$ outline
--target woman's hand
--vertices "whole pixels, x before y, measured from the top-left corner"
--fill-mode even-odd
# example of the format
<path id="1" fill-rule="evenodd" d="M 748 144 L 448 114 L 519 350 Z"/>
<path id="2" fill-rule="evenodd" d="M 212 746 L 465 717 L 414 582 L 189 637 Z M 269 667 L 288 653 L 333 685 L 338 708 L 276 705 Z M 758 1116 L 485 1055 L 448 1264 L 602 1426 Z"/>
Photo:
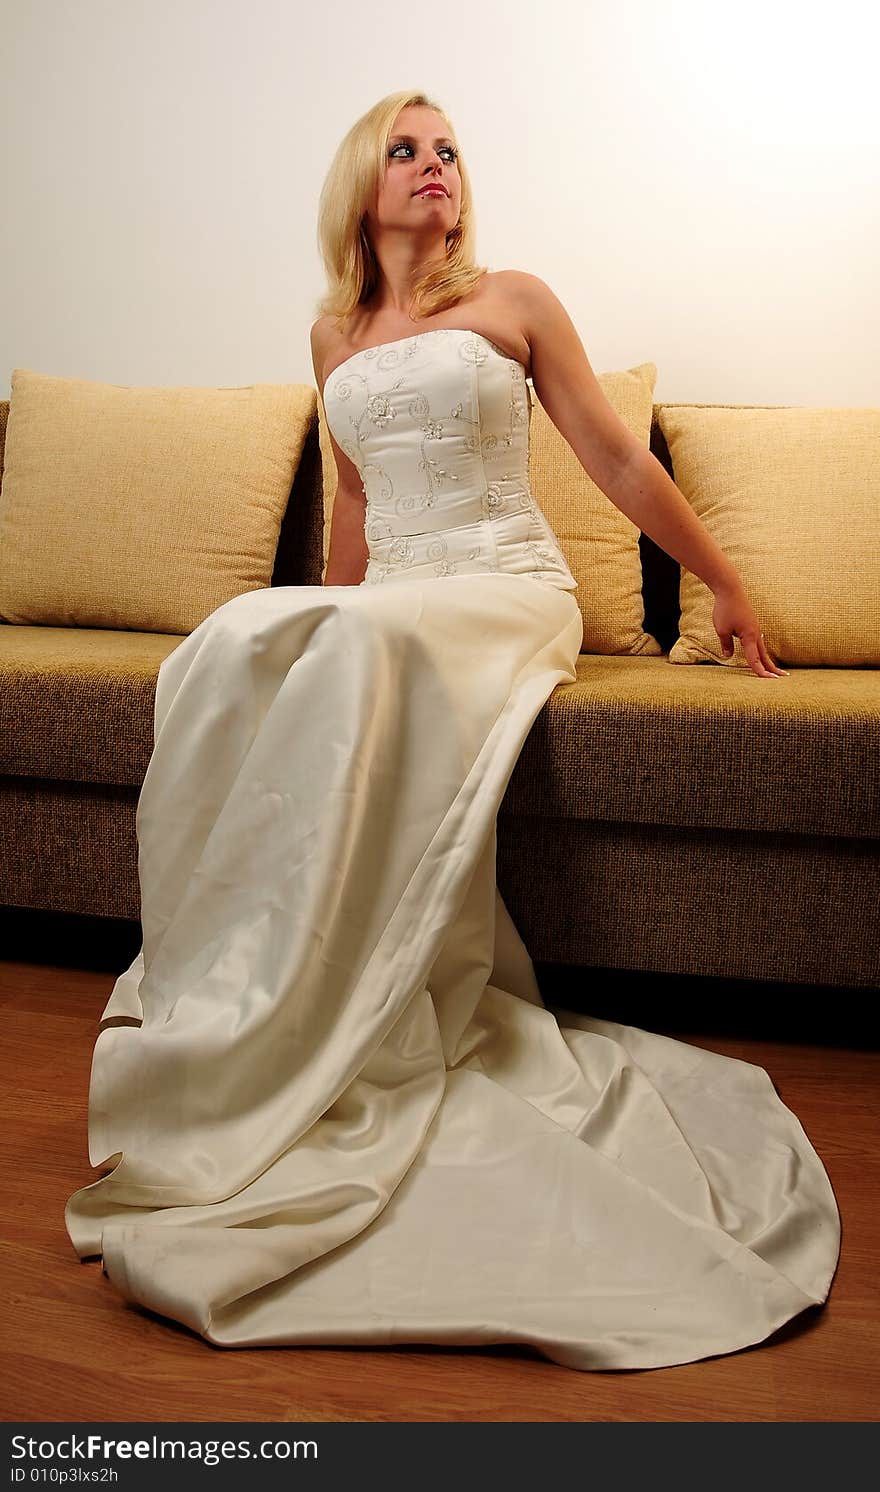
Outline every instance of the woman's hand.
<path id="1" fill-rule="evenodd" d="M 788 675 L 788 671 L 780 668 L 772 659 L 766 647 L 758 620 L 741 585 L 725 586 L 716 589 L 712 621 L 721 642 L 722 652 L 728 657 L 733 654 L 733 635 L 738 636 L 752 670 L 761 677 L 777 678 Z"/>

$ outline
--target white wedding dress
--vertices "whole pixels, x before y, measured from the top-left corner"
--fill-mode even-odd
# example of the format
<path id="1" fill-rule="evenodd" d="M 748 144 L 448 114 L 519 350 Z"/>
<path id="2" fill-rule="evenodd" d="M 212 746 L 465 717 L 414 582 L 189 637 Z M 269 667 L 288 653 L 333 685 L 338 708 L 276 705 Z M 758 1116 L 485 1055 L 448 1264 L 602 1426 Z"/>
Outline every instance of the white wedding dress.
<path id="1" fill-rule="evenodd" d="M 65 1222 L 79 1257 L 97 1256 L 119 1292 L 223 1346 L 527 1343 L 572 1369 L 646 1368 L 682 1363 L 754 1344 L 828 1293 L 839 1254 L 839 1215 L 823 1163 L 763 1069 L 636 1028 L 543 1005 L 530 959 L 495 887 L 496 816 L 531 724 L 556 686 L 573 683 L 582 630 L 573 577 L 527 484 L 529 406 L 522 366 L 478 333 L 437 329 L 355 353 L 329 377 L 324 397 L 329 425 L 364 477 L 370 566 L 361 586 L 277 587 L 244 594 L 215 610 L 161 665 L 155 700 L 155 743 L 137 808 L 143 944 L 115 985 L 94 1047 L 89 1104 L 89 1161 L 113 1169 L 69 1198 Z"/>

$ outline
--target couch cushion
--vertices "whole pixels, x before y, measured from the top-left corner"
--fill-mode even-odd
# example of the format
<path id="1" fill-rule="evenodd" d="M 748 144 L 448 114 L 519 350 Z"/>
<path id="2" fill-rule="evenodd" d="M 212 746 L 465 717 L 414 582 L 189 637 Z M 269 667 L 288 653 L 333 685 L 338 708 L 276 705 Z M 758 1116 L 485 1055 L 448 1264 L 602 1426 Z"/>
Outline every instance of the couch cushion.
<path id="1" fill-rule="evenodd" d="M 880 666 L 880 408 L 732 407 L 668 404 L 658 407 L 658 420 L 669 447 L 675 482 L 738 571 L 762 626 L 769 652 L 781 665 Z M 738 637 L 731 660 L 724 659 L 712 621 L 714 593 L 697 577 L 682 567 L 680 637 L 669 652 L 672 663 L 723 662 L 728 669 L 749 667 Z"/>
<path id="2" fill-rule="evenodd" d="M 664 657 L 623 658 L 580 655 L 575 684 L 558 686 L 539 716 L 515 767 L 501 811 L 525 815 L 814 835 L 880 837 L 880 785 L 875 767 L 880 726 L 880 673 L 874 670 L 797 669 L 779 681 L 707 667 L 676 668 Z"/>
<path id="3" fill-rule="evenodd" d="M 153 714 L 156 680 L 161 662 L 182 642 L 182 636 L 121 631 L 0 625 L 0 772 L 4 775 L 132 786 L 141 786 L 153 745 Z"/>
<path id="4" fill-rule="evenodd" d="M 659 642 L 644 630 L 644 611 L 638 527 L 614 505 L 588 475 L 572 449 L 535 396 L 530 423 L 530 485 L 561 546 L 579 588 L 574 594 L 583 618 L 583 653 L 657 655 L 662 651 Z M 627 370 L 602 374 L 597 377 L 605 397 L 642 445 L 649 447 L 657 367 L 651 362 Z"/>
<path id="5" fill-rule="evenodd" d="M 239 388 L 131 387 L 55 377 L 16 368 L 13 374 L 0 507 L 0 619 L 14 623 L 187 634 L 220 605 L 241 593 L 270 585 L 282 519 L 315 409 L 315 391 L 308 386 L 265 384 Z"/>
<path id="6" fill-rule="evenodd" d="M 584 620 L 583 651 L 618 654 L 660 654 L 660 643 L 644 630 L 639 530 L 593 483 L 529 386 L 529 481 L 534 495 L 554 531 L 579 588 L 574 593 Z M 600 374 L 597 379 L 612 407 L 641 443 L 649 447 L 657 366 L 647 362 L 628 370 Z M 328 558 L 333 506 L 338 478 L 323 402 L 319 397 L 319 426 L 324 488 L 324 567 Z"/>
<path id="7" fill-rule="evenodd" d="M 876 743 L 880 719 L 880 673 L 874 670 L 797 669 L 779 682 L 704 667 L 676 668 L 664 657 L 579 656 L 576 684 L 559 686 L 539 714 L 512 775 L 500 812 L 532 816 L 852 837 L 880 837 L 880 792 L 876 771 Z M 160 663 L 182 639 L 164 634 L 0 626 L 0 772 L 9 775 L 140 787 L 152 751 L 155 684 Z"/>

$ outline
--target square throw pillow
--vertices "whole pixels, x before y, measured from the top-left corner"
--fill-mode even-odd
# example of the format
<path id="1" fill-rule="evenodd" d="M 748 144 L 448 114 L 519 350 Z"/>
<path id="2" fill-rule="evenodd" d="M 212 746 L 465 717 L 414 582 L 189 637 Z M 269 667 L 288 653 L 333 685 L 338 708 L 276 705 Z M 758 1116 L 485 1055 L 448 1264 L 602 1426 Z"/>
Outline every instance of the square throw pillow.
<path id="1" fill-rule="evenodd" d="M 186 634 L 234 595 L 270 586 L 281 523 L 315 409 L 315 392 L 307 385 L 257 385 L 234 388 L 132 387 L 52 376 L 17 368 L 13 373 L 0 505 L 0 619 L 9 623 L 117 629 Z"/>
<path id="2" fill-rule="evenodd" d="M 579 588 L 574 594 L 581 610 L 584 626 L 581 652 L 601 654 L 659 654 L 663 651 L 657 640 L 645 631 L 639 529 L 592 480 L 535 395 L 530 422 L 530 483 L 534 496 L 555 533 Z M 617 414 L 644 446 L 649 447 L 657 366 L 651 362 L 622 371 L 596 375 L 601 389 Z"/>
<path id="3" fill-rule="evenodd" d="M 663 404 L 657 417 L 669 449 L 676 484 L 737 570 L 760 621 L 769 653 L 782 665 L 855 667 L 880 665 L 880 408 L 734 407 Z M 671 663 L 718 662 L 733 667 L 750 667 L 737 637 L 732 658 L 725 658 L 711 620 L 715 595 L 703 581 L 682 567 L 680 635 L 669 655 Z"/>
<path id="4" fill-rule="evenodd" d="M 556 536 L 579 588 L 574 594 L 582 613 L 584 628 L 581 652 L 661 654 L 660 644 L 645 631 L 638 529 L 592 481 L 528 384 L 530 419 L 530 487 Z M 616 412 L 644 445 L 649 446 L 657 368 L 652 362 L 628 370 L 597 375 L 601 388 Z M 323 471 L 324 511 L 324 566 L 327 561 L 337 473 L 323 405 L 319 398 L 319 432 Z"/>

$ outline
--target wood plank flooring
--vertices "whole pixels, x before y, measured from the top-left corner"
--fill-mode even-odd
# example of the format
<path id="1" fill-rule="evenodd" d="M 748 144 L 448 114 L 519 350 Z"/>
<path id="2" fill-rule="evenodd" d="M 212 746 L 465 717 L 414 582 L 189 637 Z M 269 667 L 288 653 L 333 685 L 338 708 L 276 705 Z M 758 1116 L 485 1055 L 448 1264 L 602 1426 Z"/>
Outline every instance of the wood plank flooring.
<path id="1" fill-rule="evenodd" d="M 785 1103 L 796 1113 L 828 1169 L 844 1221 L 841 1263 L 826 1307 L 810 1309 L 764 1343 L 735 1354 L 662 1370 L 580 1373 L 552 1363 L 530 1348 L 342 1350 L 331 1348 L 221 1350 L 162 1317 L 123 1301 L 95 1261 L 79 1262 L 64 1231 L 63 1208 L 70 1191 L 96 1178 L 87 1157 L 86 1112 L 90 1057 L 101 1011 L 116 977 L 140 946 L 137 926 L 0 912 L 0 1013 L 3 1063 L 2 1284 L 4 1332 L 0 1349 L 0 1418 L 9 1421 L 295 1422 L 360 1421 L 876 1421 L 880 1404 L 880 1205 L 880 1070 L 874 992 L 725 987 L 713 982 L 580 971 L 574 975 L 537 966 L 545 997 L 563 1003 L 590 987 L 593 1013 L 639 1024 L 765 1067 Z"/>

